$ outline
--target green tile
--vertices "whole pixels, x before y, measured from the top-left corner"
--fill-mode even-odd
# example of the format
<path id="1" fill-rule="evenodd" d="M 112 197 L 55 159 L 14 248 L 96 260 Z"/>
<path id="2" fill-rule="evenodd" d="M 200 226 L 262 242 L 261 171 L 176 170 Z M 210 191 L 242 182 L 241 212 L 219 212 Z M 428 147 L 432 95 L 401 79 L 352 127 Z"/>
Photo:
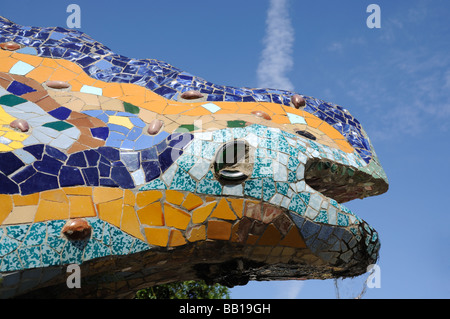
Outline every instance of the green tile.
<path id="1" fill-rule="evenodd" d="M 134 114 L 139 114 L 140 111 L 139 107 L 136 106 L 132 104 L 127 102 L 123 102 L 124 108 L 125 111 Z"/>
<path id="2" fill-rule="evenodd" d="M 192 124 L 182 124 L 184 125 L 180 125 L 175 131 L 176 132 L 189 132 L 200 129 Z"/>
<path id="3" fill-rule="evenodd" d="M 54 122 L 47 123 L 42 126 L 47 127 L 48 127 L 58 131 L 62 131 L 70 128 L 74 126 L 66 122 L 62 121 L 56 121 Z"/>
<path id="4" fill-rule="evenodd" d="M 0 97 L 0 104 L 3 105 L 12 107 L 13 106 L 26 102 L 28 101 L 20 97 L 16 96 L 12 94 L 7 94 L 9 95 L 4 95 Z"/>
<path id="5" fill-rule="evenodd" d="M 232 121 L 227 121 L 227 127 L 234 128 L 238 128 L 245 127 L 246 125 L 246 121 L 240 120 L 230 120 Z"/>

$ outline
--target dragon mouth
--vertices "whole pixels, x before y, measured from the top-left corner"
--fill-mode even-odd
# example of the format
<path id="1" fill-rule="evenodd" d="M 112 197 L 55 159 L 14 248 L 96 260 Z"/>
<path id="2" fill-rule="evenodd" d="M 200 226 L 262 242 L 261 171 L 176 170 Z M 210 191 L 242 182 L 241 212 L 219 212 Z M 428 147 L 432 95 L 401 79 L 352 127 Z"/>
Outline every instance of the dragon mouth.
<path id="1" fill-rule="evenodd" d="M 306 163 L 305 170 L 305 182 L 312 188 L 323 194 L 325 196 L 333 199 L 340 203 L 344 203 L 358 198 L 361 199 L 372 196 L 379 195 L 386 192 L 388 188 L 387 184 L 383 179 L 375 177 L 366 172 L 360 170 L 356 170 L 352 167 L 331 161 L 315 159 L 311 159 Z"/>

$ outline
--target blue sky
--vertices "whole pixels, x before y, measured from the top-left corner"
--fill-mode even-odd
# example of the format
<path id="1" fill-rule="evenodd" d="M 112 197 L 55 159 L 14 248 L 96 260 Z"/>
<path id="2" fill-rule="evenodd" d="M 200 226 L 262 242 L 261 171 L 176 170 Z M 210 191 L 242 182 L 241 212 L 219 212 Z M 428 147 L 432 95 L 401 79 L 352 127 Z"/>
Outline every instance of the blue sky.
<path id="1" fill-rule="evenodd" d="M 257 75 L 269 67 L 261 61 L 272 31 L 279 35 L 277 44 L 283 46 L 285 54 L 274 59 L 279 65 L 271 76 L 294 91 L 345 106 L 362 124 L 369 135 L 390 182 L 390 191 L 380 196 L 345 204 L 379 232 L 381 243 L 379 266 L 381 271 L 381 288 L 367 289 L 364 298 L 450 298 L 449 214 L 450 178 L 450 21 L 450 3 L 444 0 L 372 1 L 330 0 L 307 1 L 293 0 L 276 0 L 287 3 L 288 8 L 268 15 L 270 0 L 220 1 L 193 0 L 149 1 L 59 1 L 6 1 L 0 8 L 1 15 L 19 24 L 33 26 L 66 26 L 67 6 L 74 2 L 81 7 L 81 30 L 118 53 L 133 58 L 156 58 L 217 84 L 236 86 L 257 87 L 266 82 Z M 255 282 L 231 290 L 231 298 L 336 298 L 334 280 L 309 280 L 311 281 Z M 381 11 L 381 29 L 371 29 L 366 26 L 367 6 L 372 3 L 379 4 Z M 340 283 L 340 297 L 351 297 L 358 294 L 362 288 L 364 278 Z"/>

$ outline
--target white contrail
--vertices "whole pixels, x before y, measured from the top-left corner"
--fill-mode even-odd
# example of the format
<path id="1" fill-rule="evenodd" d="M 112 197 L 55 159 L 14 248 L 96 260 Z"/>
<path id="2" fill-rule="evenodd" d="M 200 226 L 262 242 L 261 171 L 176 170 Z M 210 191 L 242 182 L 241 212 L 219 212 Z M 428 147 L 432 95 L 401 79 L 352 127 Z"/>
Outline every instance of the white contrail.
<path id="1" fill-rule="evenodd" d="M 266 24 L 266 34 L 263 42 L 265 47 L 262 52 L 261 60 L 257 70 L 258 86 L 261 87 L 288 90 L 292 91 L 294 87 L 292 83 L 286 75 L 292 68 L 294 64 L 293 59 L 294 30 L 291 24 L 288 7 L 288 0 L 270 0 L 270 3 L 267 15 Z"/>

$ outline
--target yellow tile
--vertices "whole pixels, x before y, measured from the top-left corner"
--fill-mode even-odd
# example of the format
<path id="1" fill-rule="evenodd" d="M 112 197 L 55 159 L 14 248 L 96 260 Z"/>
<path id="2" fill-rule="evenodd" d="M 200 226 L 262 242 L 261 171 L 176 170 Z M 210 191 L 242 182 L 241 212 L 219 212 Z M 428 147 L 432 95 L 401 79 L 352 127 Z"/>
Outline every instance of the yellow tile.
<path id="1" fill-rule="evenodd" d="M 63 190 L 66 194 L 67 195 L 80 195 L 91 196 L 93 192 L 92 188 L 90 187 L 76 186 L 78 187 L 69 187 L 63 188 Z"/>
<path id="2" fill-rule="evenodd" d="M 10 147 L 15 150 L 16 149 L 23 148 L 23 144 L 20 142 L 14 141 L 9 144 L 7 145 Z"/>
<path id="3" fill-rule="evenodd" d="M 62 189 L 54 189 L 56 190 L 51 190 L 42 192 L 41 195 L 41 199 L 49 201 L 65 203 L 68 203 L 68 201 L 67 197 L 65 193 Z"/>
<path id="4" fill-rule="evenodd" d="M 135 194 L 130 190 L 128 190 L 128 189 L 124 191 L 124 204 L 127 205 L 134 206 L 136 202 Z"/>
<path id="5" fill-rule="evenodd" d="M 151 245 L 160 246 L 164 247 L 167 246 L 169 233 L 169 229 L 163 228 L 158 228 L 148 227 L 143 229 L 148 243 Z"/>
<path id="6" fill-rule="evenodd" d="M 6 152 L 11 151 L 14 149 L 4 144 L 0 144 L 0 152 Z"/>
<path id="7" fill-rule="evenodd" d="M 34 221 L 36 212 L 38 207 L 37 205 L 32 205 L 28 206 L 23 206 L 15 207 L 9 216 L 3 221 L 3 225 L 20 224 L 31 223 Z"/>
<path id="8" fill-rule="evenodd" d="M 202 205 L 203 204 L 203 200 L 198 196 L 191 193 L 188 193 L 187 197 L 182 206 L 188 210 L 192 210 Z"/>
<path id="9" fill-rule="evenodd" d="M 14 206 L 20 206 L 37 205 L 39 201 L 39 193 L 34 193 L 36 194 L 24 195 L 24 196 L 16 194 L 17 195 L 12 195 L 13 203 L 14 201 Z M 3 200 L 0 199 L 0 201 L 3 205 Z"/>
<path id="10" fill-rule="evenodd" d="M 85 217 L 93 217 L 97 216 L 92 198 L 91 196 L 69 196 L 70 214 L 69 212 L 70 218 Z"/>
<path id="11" fill-rule="evenodd" d="M 136 203 L 139 207 L 143 207 L 158 200 L 162 198 L 163 195 L 162 195 L 161 191 L 154 190 L 150 190 L 148 191 L 143 191 L 138 193 L 136 197 Z"/>
<path id="12" fill-rule="evenodd" d="M 93 193 L 93 199 L 95 204 L 116 200 L 123 197 L 123 190 L 119 188 L 103 187 L 95 187 Z"/>
<path id="13" fill-rule="evenodd" d="M 230 208 L 225 198 L 222 198 L 215 209 L 211 215 L 211 217 L 220 218 L 220 219 L 235 220 L 236 216 Z"/>
<path id="14" fill-rule="evenodd" d="M 4 136 L 4 137 L 14 141 L 23 141 L 30 136 L 28 134 L 14 131 L 8 131 Z"/>
<path id="15" fill-rule="evenodd" d="M 209 239 L 224 240 L 228 240 L 230 239 L 231 231 L 232 226 L 231 223 L 220 220 L 209 220 L 208 223 L 207 234 L 207 238 Z"/>
<path id="16" fill-rule="evenodd" d="M 110 116 L 109 119 L 108 123 L 123 126 L 129 129 L 132 129 L 134 126 L 128 117 L 120 116 Z"/>
<path id="17" fill-rule="evenodd" d="M 206 238 L 206 229 L 205 225 L 200 225 L 192 228 L 188 233 L 187 237 L 188 241 L 193 242 L 203 240 L 207 239 Z"/>
<path id="18" fill-rule="evenodd" d="M 169 247 L 179 246 L 187 244 L 186 243 L 186 241 L 183 235 L 179 230 L 174 229 L 172 230 L 171 230 L 169 238 Z"/>
<path id="19" fill-rule="evenodd" d="M 212 202 L 206 205 L 206 206 L 195 209 L 192 213 L 192 222 L 196 224 L 202 223 L 203 222 L 208 218 L 211 213 L 211 212 L 216 205 L 216 202 Z"/>
<path id="20" fill-rule="evenodd" d="M 0 225 L 4 220 L 9 215 L 12 210 L 13 206 L 13 201 L 11 195 L 9 195 L 1 194 L 0 197 Z"/>
<path id="21" fill-rule="evenodd" d="M 191 217 L 189 214 L 168 204 L 164 204 L 164 214 L 166 226 L 173 227 L 185 230 L 188 225 L 190 221 Z"/>
<path id="22" fill-rule="evenodd" d="M 143 224 L 153 226 L 163 226 L 165 225 L 164 216 L 162 209 L 161 203 L 160 202 L 156 202 L 156 203 L 151 204 L 137 211 L 138 216 L 141 224 Z"/>
<path id="23" fill-rule="evenodd" d="M 123 203 L 122 199 L 118 199 L 116 200 L 110 201 L 97 204 L 97 209 L 99 218 L 104 221 L 108 222 L 113 225 L 117 227 L 120 227 L 120 221 L 122 213 L 123 206 L 122 201 Z"/>
<path id="24" fill-rule="evenodd" d="M 140 225 L 135 211 L 133 207 L 129 206 L 124 206 L 123 211 L 123 213 L 121 223 L 121 229 L 125 232 L 139 239 L 144 240 L 146 239 L 144 237 L 140 230 Z"/>
<path id="25" fill-rule="evenodd" d="M 38 222 L 50 220 L 67 219 L 69 218 L 69 206 L 68 202 L 59 202 L 55 201 L 43 200 L 41 195 L 41 199 L 35 216 L 34 222 Z"/>
<path id="26" fill-rule="evenodd" d="M 242 218 L 243 214 L 243 205 L 244 199 L 235 199 L 229 198 L 227 199 L 231 204 L 232 209 L 233 207 L 234 212 L 237 216 L 238 218 Z"/>
<path id="27" fill-rule="evenodd" d="M 184 194 L 180 192 L 173 190 L 167 190 L 165 193 L 166 198 L 165 196 L 167 202 L 180 206 L 184 199 Z"/>

